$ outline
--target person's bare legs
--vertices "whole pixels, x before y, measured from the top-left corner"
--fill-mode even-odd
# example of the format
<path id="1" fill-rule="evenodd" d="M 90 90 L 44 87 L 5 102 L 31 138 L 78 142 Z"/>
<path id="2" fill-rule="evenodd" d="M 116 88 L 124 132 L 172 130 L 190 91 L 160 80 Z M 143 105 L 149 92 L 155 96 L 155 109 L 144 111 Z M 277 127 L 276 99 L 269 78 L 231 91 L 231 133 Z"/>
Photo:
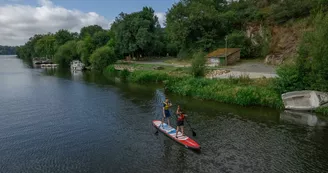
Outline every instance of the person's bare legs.
<path id="1" fill-rule="evenodd" d="M 179 130 L 179 126 L 177 126 L 176 134 L 176 138 L 179 138 L 177 136 L 180 129 Z"/>
<path id="2" fill-rule="evenodd" d="M 181 128 L 182 136 L 184 136 L 184 126 L 179 127 Z"/>
<path id="3" fill-rule="evenodd" d="M 169 127 L 170 125 L 170 121 L 168 117 L 167 120 Z"/>

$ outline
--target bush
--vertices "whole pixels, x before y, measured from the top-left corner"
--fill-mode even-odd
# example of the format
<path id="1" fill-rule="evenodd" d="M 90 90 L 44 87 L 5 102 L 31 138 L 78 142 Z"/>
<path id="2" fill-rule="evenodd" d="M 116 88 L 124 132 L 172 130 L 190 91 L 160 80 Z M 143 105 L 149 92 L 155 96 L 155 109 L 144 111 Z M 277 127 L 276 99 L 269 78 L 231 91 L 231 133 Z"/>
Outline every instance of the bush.
<path id="1" fill-rule="evenodd" d="M 189 52 L 188 49 L 182 49 L 178 52 L 177 57 L 180 59 L 190 59 L 190 57 L 191 57 Z"/>
<path id="2" fill-rule="evenodd" d="M 77 54 L 76 47 L 76 41 L 68 41 L 63 45 L 59 47 L 54 57 L 54 61 L 60 65 L 60 66 L 65 67 L 69 66 L 71 61 L 79 58 Z"/>
<path id="3" fill-rule="evenodd" d="M 233 84 L 229 83 L 229 79 L 225 80 L 224 79 L 216 80 L 207 79 L 201 78 L 194 78 L 191 77 L 187 78 L 182 78 L 170 79 L 165 82 L 165 89 L 170 92 L 185 96 L 189 96 L 197 98 L 218 101 L 226 103 L 235 104 L 246 106 L 256 105 L 265 106 L 276 108 L 282 108 L 283 106 L 281 98 L 279 94 L 274 90 L 267 86 L 261 86 Z"/>
<path id="4" fill-rule="evenodd" d="M 191 72 L 194 77 L 201 77 L 205 76 L 206 66 L 206 61 L 205 54 L 203 52 L 199 52 L 195 54 L 194 53 L 192 64 Z"/>
<path id="5" fill-rule="evenodd" d="M 278 93 L 280 93 L 280 94 L 292 91 L 299 90 L 303 89 L 302 78 L 303 77 L 299 75 L 299 70 L 297 65 L 286 65 L 282 66 L 277 69 L 277 73 L 278 77 L 275 81 L 274 86 Z"/>
<path id="6" fill-rule="evenodd" d="M 271 15 L 273 19 L 274 19 L 276 23 L 284 23 L 288 21 L 288 20 L 295 19 L 303 17 L 310 15 L 311 10 L 318 4 L 318 1 L 306 0 L 296 0 L 298 1 L 292 0 L 283 0 L 285 1 L 281 1 L 277 4 L 272 6 L 272 11 Z"/>
<path id="7" fill-rule="evenodd" d="M 169 78 L 168 74 L 164 73 L 165 72 L 153 71 L 135 71 L 129 75 L 129 76 L 128 80 L 132 82 L 141 83 L 159 83 L 164 81 L 168 79 Z"/>
<path id="8" fill-rule="evenodd" d="M 328 107 L 321 107 L 317 109 L 316 108 L 316 112 L 322 114 L 326 116 L 328 116 Z"/>
<path id="9" fill-rule="evenodd" d="M 120 78 L 125 81 L 128 77 L 129 77 L 130 73 L 127 69 L 125 69 L 121 71 L 120 74 Z"/>
<path id="10" fill-rule="evenodd" d="M 116 70 L 114 65 L 110 65 L 106 67 L 103 72 L 105 74 L 103 75 L 110 76 L 116 76 L 117 74 L 117 70 Z"/>
<path id="11" fill-rule="evenodd" d="M 109 65 L 110 65 L 116 62 L 116 58 L 115 56 L 114 49 L 106 46 L 104 46 L 94 51 L 90 58 L 91 66 L 92 64 L 93 69 L 98 70 L 102 70 Z"/>
<path id="12" fill-rule="evenodd" d="M 228 35 L 228 47 L 241 48 L 241 58 L 250 58 L 254 57 L 252 50 L 253 49 L 252 44 L 250 39 L 246 37 L 246 33 L 245 33 L 241 31 L 237 31 Z"/>

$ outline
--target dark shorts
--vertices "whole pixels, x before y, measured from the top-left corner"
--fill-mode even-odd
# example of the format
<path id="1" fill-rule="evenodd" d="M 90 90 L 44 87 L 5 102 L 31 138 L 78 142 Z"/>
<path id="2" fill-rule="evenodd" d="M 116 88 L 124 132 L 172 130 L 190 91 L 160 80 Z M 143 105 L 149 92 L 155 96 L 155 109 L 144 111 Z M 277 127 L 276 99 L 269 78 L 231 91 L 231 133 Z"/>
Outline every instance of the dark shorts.
<path id="1" fill-rule="evenodd" d="M 184 126 L 184 121 L 177 121 L 177 126 Z"/>
<path id="2" fill-rule="evenodd" d="M 170 110 L 165 110 L 164 114 L 165 112 L 165 115 L 166 119 L 167 118 L 171 116 L 170 112 L 168 111 Z"/>

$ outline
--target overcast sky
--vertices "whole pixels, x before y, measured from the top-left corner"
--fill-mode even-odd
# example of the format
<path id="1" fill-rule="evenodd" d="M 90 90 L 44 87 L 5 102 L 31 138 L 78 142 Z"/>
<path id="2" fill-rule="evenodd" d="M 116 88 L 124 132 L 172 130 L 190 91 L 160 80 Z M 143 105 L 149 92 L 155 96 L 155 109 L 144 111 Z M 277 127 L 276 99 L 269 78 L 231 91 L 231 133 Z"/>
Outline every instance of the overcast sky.
<path id="1" fill-rule="evenodd" d="M 54 1 L 46 0 L 0 0 L 0 45 L 7 45 L 14 46 L 23 44 L 31 37 L 35 34 L 44 34 L 50 32 L 55 32 L 61 29 L 67 29 L 71 31 L 77 32 L 84 26 L 96 24 L 108 29 L 111 23 L 120 12 L 130 13 L 132 12 L 141 10 L 143 6 L 152 6 L 162 25 L 165 20 L 165 12 L 171 7 L 173 3 L 179 0 L 52 0 Z"/>

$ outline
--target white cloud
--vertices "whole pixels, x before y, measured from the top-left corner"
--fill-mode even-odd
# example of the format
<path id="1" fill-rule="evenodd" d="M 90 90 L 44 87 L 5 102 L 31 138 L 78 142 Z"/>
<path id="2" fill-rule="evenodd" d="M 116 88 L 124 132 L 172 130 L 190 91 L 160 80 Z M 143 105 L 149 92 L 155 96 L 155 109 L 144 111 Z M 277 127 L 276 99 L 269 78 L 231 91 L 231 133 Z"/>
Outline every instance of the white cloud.
<path id="1" fill-rule="evenodd" d="M 44 34 L 50 32 L 55 32 L 61 29 L 66 29 L 74 32 L 78 32 L 82 27 L 96 24 L 105 28 L 109 28 L 110 21 L 104 17 L 94 12 L 85 13 L 78 10 L 72 10 L 66 9 L 62 7 L 54 5 L 50 0 L 38 0 L 40 6 L 35 7 L 27 5 L 8 5 L 0 6 L 0 45 L 20 45 L 24 44 L 27 40 L 35 34 Z"/>
<path id="2" fill-rule="evenodd" d="M 160 25 L 163 26 L 165 25 L 166 15 L 165 13 L 159 12 L 154 14 L 158 17 L 158 18 Z"/>

